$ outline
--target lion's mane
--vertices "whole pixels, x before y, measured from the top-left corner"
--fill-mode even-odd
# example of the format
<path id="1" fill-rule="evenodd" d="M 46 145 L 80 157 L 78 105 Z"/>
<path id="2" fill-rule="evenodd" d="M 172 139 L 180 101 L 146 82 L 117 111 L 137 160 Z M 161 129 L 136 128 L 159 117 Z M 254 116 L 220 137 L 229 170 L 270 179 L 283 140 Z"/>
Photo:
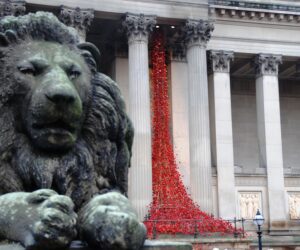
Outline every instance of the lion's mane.
<path id="1" fill-rule="evenodd" d="M 16 18 L 11 16 L 0 20 L 0 177 L 0 194 L 17 191 L 31 191 L 42 188 L 51 188 L 59 192 L 70 196 L 78 209 L 94 195 L 116 189 L 126 195 L 127 191 L 127 176 L 131 153 L 131 147 L 133 136 L 133 130 L 129 119 L 125 112 L 125 105 L 118 87 L 113 80 L 95 70 L 95 58 L 81 47 L 75 30 L 62 24 L 53 14 L 41 12 Z M 49 41 L 56 42 L 82 54 L 92 73 L 91 88 L 88 105 L 85 112 L 85 119 L 80 134 L 74 147 L 66 153 L 57 153 L 41 151 L 33 145 L 25 131 L 20 112 L 21 101 L 28 90 L 23 88 L 21 83 L 14 76 L 14 62 L 10 55 L 15 45 L 29 40 Z"/>

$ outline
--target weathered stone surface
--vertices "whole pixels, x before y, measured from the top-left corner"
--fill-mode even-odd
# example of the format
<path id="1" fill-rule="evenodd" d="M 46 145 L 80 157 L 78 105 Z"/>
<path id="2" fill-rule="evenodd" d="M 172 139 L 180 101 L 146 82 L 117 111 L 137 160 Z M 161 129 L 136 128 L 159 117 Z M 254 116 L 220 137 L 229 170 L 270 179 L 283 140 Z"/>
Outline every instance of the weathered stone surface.
<path id="1" fill-rule="evenodd" d="M 0 245 L 0 250 L 23 250 L 26 249 L 19 244 L 2 244 L 4 245 Z"/>

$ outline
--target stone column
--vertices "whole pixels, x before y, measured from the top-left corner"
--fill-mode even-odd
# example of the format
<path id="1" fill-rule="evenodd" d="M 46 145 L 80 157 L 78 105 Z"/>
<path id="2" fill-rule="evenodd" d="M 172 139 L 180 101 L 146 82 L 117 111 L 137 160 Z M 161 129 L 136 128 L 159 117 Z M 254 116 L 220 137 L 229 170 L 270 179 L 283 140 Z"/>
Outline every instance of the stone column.
<path id="1" fill-rule="evenodd" d="M 278 81 L 278 66 L 281 62 L 281 56 L 266 54 L 260 54 L 255 57 L 256 73 L 256 83 L 257 117 L 260 162 L 260 166 L 267 168 L 268 195 L 270 227 L 271 230 L 282 229 L 284 223 L 287 219 L 286 202 L 284 183 L 283 159 L 282 152 L 281 124 Z"/>
<path id="2" fill-rule="evenodd" d="M 230 82 L 230 62 L 233 58 L 233 52 L 227 51 L 210 51 L 210 58 L 211 70 L 209 78 L 211 121 L 212 125 L 211 127 L 212 141 L 213 161 L 217 168 L 217 177 L 218 199 L 219 217 L 226 219 L 233 219 L 236 215 L 235 185 L 234 174 L 233 142 L 232 129 L 231 99 Z"/>
<path id="3" fill-rule="evenodd" d="M 192 197 L 200 206 L 202 210 L 211 213 L 212 211 L 212 187 L 210 137 L 209 116 L 208 93 L 207 68 L 206 55 L 206 45 L 210 38 L 214 27 L 211 22 L 202 20 L 187 20 L 184 30 L 187 50 L 188 73 L 189 103 L 189 129 L 190 157 L 191 191 Z"/>
<path id="4" fill-rule="evenodd" d="M 151 143 L 150 96 L 149 73 L 148 50 L 148 38 L 149 32 L 151 32 L 156 22 L 156 16 L 148 16 L 141 14 L 137 15 L 127 13 L 123 22 L 123 26 L 127 31 L 129 49 L 128 53 L 129 65 L 129 114 L 135 130 L 135 134 L 132 152 L 131 166 L 129 178 L 130 179 L 129 190 L 129 197 L 138 212 L 140 219 L 143 219 L 147 212 L 147 208 L 152 200 L 152 166 Z"/>
<path id="5" fill-rule="evenodd" d="M 59 19 L 66 25 L 70 26 L 76 29 L 78 33 L 80 38 L 80 42 L 84 42 L 86 39 L 86 33 L 94 17 L 94 10 L 92 9 L 82 9 L 78 7 L 74 8 L 69 7 L 65 6 L 61 6 L 60 9 Z"/>
<path id="6" fill-rule="evenodd" d="M 15 16 L 24 15 L 26 9 L 25 6 L 26 2 L 22 0 L 3 0 L 5 1 L 0 1 L 0 19 L 6 16 Z"/>
<path id="7" fill-rule="evenodd" d="M 189 130 L 188 107 L 188 72 L 187 67 L 186 58 L 174 53 L 172 53 L 168 67 L 169 78 L 171 82 L 171 100 L 172 106 L 171 110 L 172 112 L 171 117 L 172 121 L 173 143 L 173 149 L 175 153 L 178 164 L 178 168 L 180 172 L 184 185 L 190 190 L 190 164 L 189 157 L 190 159 L 189 150 Z"/>

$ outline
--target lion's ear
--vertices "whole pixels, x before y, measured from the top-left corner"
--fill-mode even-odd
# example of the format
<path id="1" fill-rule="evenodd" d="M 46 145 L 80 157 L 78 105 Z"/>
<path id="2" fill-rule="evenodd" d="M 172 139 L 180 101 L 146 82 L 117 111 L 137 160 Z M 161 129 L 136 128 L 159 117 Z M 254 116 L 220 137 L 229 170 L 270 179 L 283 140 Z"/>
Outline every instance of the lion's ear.
<path id="1" fill-rule="evenodd" d="M 4 32 L 6 33 L 0 33 L 0 46 L 5 47 L 6 47 L 10 44 L 12 43 L 16 43 L 18 39 L 17 34 L 12 30 L 8 30 L 6 31 Z"/>
<path id="2" fill-rule="evenodd" d="M 87 42 L 83 43 L 81 43 L 77 45 L 79 49 L 83 51 L 82 55 L 85 59 L 89 65 L 97 71 L 100 63 L 100 55 L 101 55 L 99 50 L 94 44 Z"/>
<path id="3" fill-rule="evenodd" d="M 5 35 L 6 34 L 0 33 L 0 47 L 7 47 L 9 44 L 9 42 Z"/>

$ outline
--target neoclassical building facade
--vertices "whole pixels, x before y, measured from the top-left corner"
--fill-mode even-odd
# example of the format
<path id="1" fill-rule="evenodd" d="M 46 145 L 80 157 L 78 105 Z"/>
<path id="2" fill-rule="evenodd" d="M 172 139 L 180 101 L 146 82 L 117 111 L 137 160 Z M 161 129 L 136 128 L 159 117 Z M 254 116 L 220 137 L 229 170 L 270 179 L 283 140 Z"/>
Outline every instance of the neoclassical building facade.
<path id="1" fill-rule="evenodd" d="M 226 219 L 243 218 L 251 220 L 259 208 L 266 220 L 264 228 L 274 235 L 297 234 L 300 223 L 300 41 L 300 2 L 293 0 L 141 0 L 70 0 L 58 1 L 26 0 L 26 3 L 18 0 L 0 0 L 0 17 L 11 14 L 15 15 L 42 10 L 54 12 L 62 21 L 78 30 L 82 40 L 95 43 L 102 53 L 101 70 L 118 82 L 124 96 L 131 119 L 135 128 L 135 137 L 130 175 L 129 196 L 142 219 L 145 215 L 152 198 L 151 136 L 150 70 L 149 53 L 151 46 L 151 34 L 154 29 L 162 29 L 166 38 L 166 48 L 168 52 L 168 80 L 169 80 L 173 144 L 183 181 L 192 197 L 204 211 Z M 248 229 L 252 228 L 249 221 Z"/>

